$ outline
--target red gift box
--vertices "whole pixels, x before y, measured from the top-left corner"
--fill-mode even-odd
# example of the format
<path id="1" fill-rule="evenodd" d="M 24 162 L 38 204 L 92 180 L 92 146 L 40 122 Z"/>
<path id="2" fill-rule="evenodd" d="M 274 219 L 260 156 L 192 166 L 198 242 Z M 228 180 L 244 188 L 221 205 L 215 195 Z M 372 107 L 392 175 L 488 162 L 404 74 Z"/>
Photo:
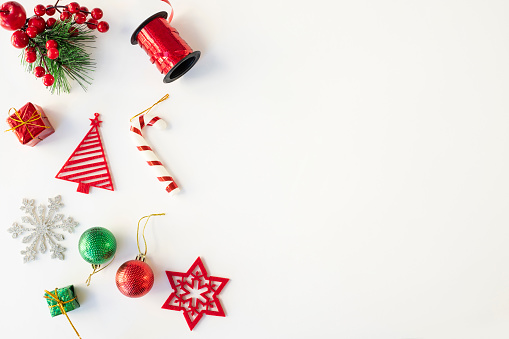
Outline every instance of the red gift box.
<path id="1" fill-rule="evenodd" d="M 16 112 L 7 118 L 7 122 L 11 129 L 7 131 L 13 131 L 23 145 L 34 146 L 44 139 L 48 136 L 54 133 L 54 129 L 51 125 L 47 117 L 42 108 L 29 102 L 18 110 L 10 108 Z"/>

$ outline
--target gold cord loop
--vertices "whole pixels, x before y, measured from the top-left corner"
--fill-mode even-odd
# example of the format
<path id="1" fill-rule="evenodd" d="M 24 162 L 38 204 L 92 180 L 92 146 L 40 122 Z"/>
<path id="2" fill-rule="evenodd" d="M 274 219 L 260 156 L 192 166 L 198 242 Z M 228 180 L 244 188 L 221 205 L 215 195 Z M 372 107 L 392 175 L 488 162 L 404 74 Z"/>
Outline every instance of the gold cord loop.
<path id="1" fill-rule="evenodd" d="M 147 109 L 146 109 L 140 113 L 132 117 L 130 120 L 131 121 L 135 118 L 142 114 L 147 113 L 155 106 L 160 103 L 168 99 L 169 98 L 169 94 L 167 94 L 164 96 L 158 101 L 150 107 Z"/>
<path id="2" fill-rule="evenodd" d="M 158 214 L 152 214 L 143 217 L 139 220 L 137 230 L 137 244 L 139 252 L 138 258 L 139 256 L 143 261 L 145 257 L 147 252 L 147 245 L 146 240 L 144 235 L 145 229 L 150 218 L 150 217 L 154 216 L 158 216 L 165 215 L 165 213 L 162 213 Z M 145 250 L 144 253 L 141 252 L 139 240 L 139 235 L 140 223 L 144 218 L 148 218 L 147 219 L 144 226 L 142 231 L 142 235 L 144 243 Z"/>
<path id="3" fill-rule="evenodd" d="M 99 265 L 92 264 L 93 271 L 89 276 L 86 281 L 87 286 L 90 286 L 92 276 L 97 273 L 101 271 L 107 267 L 114 261 L 116 254 L 115 252 L 115 254 L 111 261 L 105 266 L 99 269 L 97 269 L 101 266 Z"/>

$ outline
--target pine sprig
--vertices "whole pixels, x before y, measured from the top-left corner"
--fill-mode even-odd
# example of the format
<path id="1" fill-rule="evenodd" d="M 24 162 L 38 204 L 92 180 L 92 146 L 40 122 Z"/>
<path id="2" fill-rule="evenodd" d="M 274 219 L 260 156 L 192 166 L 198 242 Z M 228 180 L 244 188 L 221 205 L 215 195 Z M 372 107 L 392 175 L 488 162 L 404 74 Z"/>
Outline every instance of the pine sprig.
<path id="1" fill-rule="evenodd" d="M 28 47 L 32 47 L 36 49 L 37 53 L 37 60 L 33 63 L 27 63 L 22 53 L 21 57 L 22 63 L 29 72 L 33 73 L 35 67 L 42 66 L 54 77 L 55 81 L 53 85 L 49 87 L 52 94 L 55 93 L 59 94 L 62 92 L 69 93 L 71 88 L 70 80 L 75 80 L 85 91 L 87 85 L 91 85 L 92 78 L 87 74 L 95 69 L 95 63 L 86 49 L 90 47 L 89 44 L 95 42 L 95 36 L 89 28 L 85 25 L 77 25 L 70 19 L 65 21 L 57 21 L 52 28 L 46 30 L 30 40 Z M 58 43 L 59 57 L 53 60 L 46 57 L 46 41 L 54 40 Z"/>

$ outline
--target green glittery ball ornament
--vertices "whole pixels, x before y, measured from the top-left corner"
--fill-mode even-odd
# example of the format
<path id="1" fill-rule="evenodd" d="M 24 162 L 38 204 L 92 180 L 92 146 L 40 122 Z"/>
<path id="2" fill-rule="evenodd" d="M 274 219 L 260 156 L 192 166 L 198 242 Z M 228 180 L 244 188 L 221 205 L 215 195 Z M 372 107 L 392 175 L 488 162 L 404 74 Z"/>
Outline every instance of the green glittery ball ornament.
<path id="1" fill-rule="evenodd" d="M 112 232 L 102 227 L 94 227 L 85 231 L 81 236 L 79 240 L 79 253 L 85 261 L 94 265 L 101 265 L 111 260 L 115 254 L 117 245 L 116 240 Z"/>

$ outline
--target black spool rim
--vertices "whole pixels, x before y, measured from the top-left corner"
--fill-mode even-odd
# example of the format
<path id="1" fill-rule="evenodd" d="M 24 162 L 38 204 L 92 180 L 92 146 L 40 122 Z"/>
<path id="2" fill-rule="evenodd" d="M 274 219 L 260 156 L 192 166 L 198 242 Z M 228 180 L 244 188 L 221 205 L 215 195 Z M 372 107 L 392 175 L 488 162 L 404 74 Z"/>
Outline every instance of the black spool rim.
<path id="1" fill-rule="evenodd" d="M 134 45 L 138 44 L 137 37 L 141 30 L 149 23 L 153 20 L 157 18 L 161 18 L 165 19 L 168 17 L 168 13 L 164 11 L 161 11 L 151 16 L 144 21 L 138 27 L 132 35 L 131 38 L 131 44 Z"/>
<path id="2" fill-rule="evenodd" d="M 194 51 L 186 56 L 173 67 L 165 76 L 162 83 L 169 83 L 174 81 L 181 77 L 191 69 L 196 63 L 199 60 L 201 53 L 200 51 Z"/>

